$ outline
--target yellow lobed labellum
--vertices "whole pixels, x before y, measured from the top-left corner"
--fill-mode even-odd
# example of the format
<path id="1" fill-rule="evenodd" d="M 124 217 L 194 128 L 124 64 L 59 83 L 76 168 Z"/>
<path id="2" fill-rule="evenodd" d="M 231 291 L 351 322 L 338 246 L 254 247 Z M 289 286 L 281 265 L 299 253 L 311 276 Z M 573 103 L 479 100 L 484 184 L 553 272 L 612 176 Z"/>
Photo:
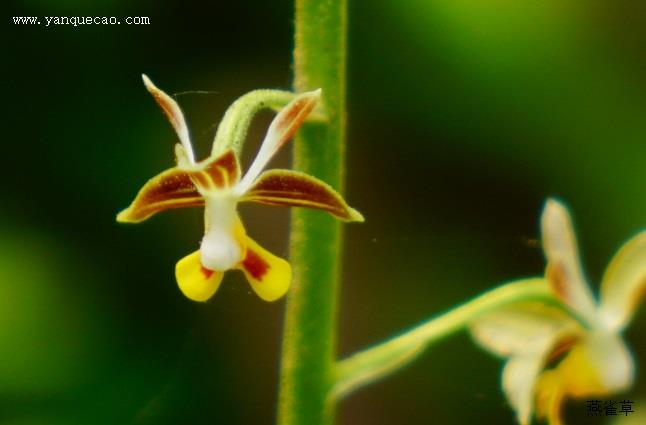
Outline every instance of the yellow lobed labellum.
<path id="1" fill-rule="evenodd" d="M 213 296 L 219 287 L 223 277 L 224 273 L 206 269 L 201 265 L 200 254 L 199 250 L 181 259 L 176 265 L 175 274 L 178 285 L 184 295 L 193 301 L 204 302 Z"/>
<path id="2" fill-rule="evenodd" d="M 272 254 L 263 248 L 250 238 L 247 237 L 247 254 L 245 259 L 240 266 L 248 280 L 253 290 L 265 301 L 274 301 L 280 298 L 286 293 L 290 286 L 292 273 L 291 267 L 287 261 Z"/>

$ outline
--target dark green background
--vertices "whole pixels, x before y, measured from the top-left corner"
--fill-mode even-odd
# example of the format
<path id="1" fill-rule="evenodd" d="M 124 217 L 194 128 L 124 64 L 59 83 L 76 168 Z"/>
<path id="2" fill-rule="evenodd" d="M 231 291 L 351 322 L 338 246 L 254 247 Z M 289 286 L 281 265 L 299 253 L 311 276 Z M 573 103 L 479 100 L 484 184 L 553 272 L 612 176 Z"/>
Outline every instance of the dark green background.
<path id="1" fill-rule="evenodd" d="M 103 1 L 90 2 L 29 0 L 10 4 L 3 19 L 3 126 L 0 225 L 0 424 L 270 424 L 274 421 L 283 302 L 267 305 L 254 296 L 240 274 L 229 273 L 219 293 L 208 304 L 191 303 L 175 289 L 174 262 L 196 248 L 202 229 L 201 210 L 173 211 L 136 226 L 117 225 L 113 219 L 148 178 L 172 164 L 173 132 L 141 84 L 142 71 L 168 92 L 208 91 L 178 95 L 200 153 L 207 153 L 220 115 L 239 95 L 256 88 L 289 88 L 294 7 L 289 2 Z M 542 273 L 543 257 L 536 244 L 538 216 L 546 196 L 559 196 L 572 208 L 590 281 L 598 282 L 607 262 L 622 242 L 646 225 L 646 8 L 627 1 L 380 1 L 355 1 L 350 7 L 349 91 L 348 201 L 366 216 L 366 224 L 347 226 L 344 280 L 341 303 L 340 352 L 344 355 L 393 334 L 501 282 Z M 439 345 L 401 373 L 353 395 L 340 406 L 342 424 L 515 423 L 499 388 L 501 362 L 475 347 L 464 333 Z M 246 205 L 241 209 L 250 234 L 278 255 L 286 255 L 287 210 Z M 150 26 L 13 26 L 13 16 L 80 16 L 150 16 Z M 646 360 L 646 318 L 640 313 L 626 335 L 637 359 Z M 567 404 L 570 423 L 603 423 L 603 418 L 587 418 L 584 401 Z M 271 115 L 265 113 L 253 128 L 245 158 L 252 155 Z M 641 401 L 646 387 L 640 368 L 637 387 L 624 396 Z M 634 410 L 646 412 L 646 402 L 637 402 Z M 274 164 L 288 163 L 285 153 Z"/>

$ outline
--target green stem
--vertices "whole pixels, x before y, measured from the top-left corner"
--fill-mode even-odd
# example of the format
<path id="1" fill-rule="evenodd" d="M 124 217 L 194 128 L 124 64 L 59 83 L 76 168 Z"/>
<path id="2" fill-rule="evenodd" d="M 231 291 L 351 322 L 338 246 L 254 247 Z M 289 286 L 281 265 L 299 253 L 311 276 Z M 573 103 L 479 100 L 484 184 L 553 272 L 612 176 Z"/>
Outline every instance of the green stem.
<path id="1" fill-rule="evenodd" d="M 558 304 L 554 298 L 544 279 L 537 278 L 507 284 L 492 290 L 448 312 L 427 321 L 401 334 L 338 362 L 335 371 L 335 384 L 330 393 L 330 399 L 336 400 L 363 386 L 367 385 L 396 371 L 413 360 L 430 345 L 462 329 L 480 316 L 503 306 L 529 300 Z"/>
<path id="2" fill-rule="evenodd" d="M 341 248 L 341 229 L 338 221 L 323 213 L 302 209 L 292 211 L 292 227 L 290 245 L 290 259 L 293 269 L 293 283 L 288 295 L 284 328 L 278 414 L 278 423 L 282 425 L 317 425 L 333 423 L 335 406 L 327 397 L 333 383 L 334 360 L 336 353 L 336 320 Z M 341 192 L 343 184 L 344 169 L 345 103 L 346 27 L 346 0 L 296 0 L 294 68 L 295 74 L 294 88 L 297 93 L 321 87 L 323 104 L 328 122 L 304 126 L 299 132 L 294 143 L 294 168 L 322 179 Z"/>

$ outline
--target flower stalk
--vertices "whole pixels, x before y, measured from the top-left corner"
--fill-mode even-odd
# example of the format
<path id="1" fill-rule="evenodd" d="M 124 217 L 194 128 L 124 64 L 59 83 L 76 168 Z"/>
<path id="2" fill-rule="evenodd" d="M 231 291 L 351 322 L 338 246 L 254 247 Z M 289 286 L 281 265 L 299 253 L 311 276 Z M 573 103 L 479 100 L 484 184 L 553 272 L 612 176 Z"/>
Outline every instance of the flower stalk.
<path id="1" fill-rule="evenodd" d="M 214 140 L 211 155 L 216 156 L 222 153 L 228 149 L 232 149 L 239 156 L 244 143 L 252 120 L 258 112 L 264 109 L 270 109 L 277 112 L 294 99 L 294 93 L 281 90 L 275 90 L 262 89 L 252 91 L 242 96 L 233 103 L 227 110 L 219 125 Z M 320 122 L 324 120 L 324 115 L 321 108 L 316 108 L 308 118 L 308 122 Z"/>
<path id="2" fill-rule="evenodd" d="M 338 362 L 335 371 L 335 384 L 330 393 L 330 399 L 340 399 L 357 389 L 376 381 L 397 371 L 411 362 L 428 347 L 465 328 L 481 316 L 505 306 L 531 300 L 551 304 L 558 303 L 551 293 L 544 279 L 536 278 L 504 285 L 489 291 L 443 314 L 424 322 L 409 330 L 386 341 L 364 350 Z"/>
<path id="3" fill-rule="evenodd" d="M 341 226 L 324 215 L 296 209 L 292 213 L 292 227 L 290 241 L 290 258 L 293 268 L 293 283 L 287 299 L 283 340 L 278 415 L 279 425 L 332 424 L 334 419 L 334 403 L 326 397 L 333 385 L 337 335 L 337 295 L 339 283 L 341 248 Z M 294 67 L 295 76 L 294 89 L 296 93 L 318 88 L 322 88 L 322 103 L 326 117 L 326 122 L 305 125 L 298 133 L 293 148 L 294 169 L 313 175 L 324 180 L 342 193 L 344 173 L 345 112 L 347 0 L 296 0 Z"/>

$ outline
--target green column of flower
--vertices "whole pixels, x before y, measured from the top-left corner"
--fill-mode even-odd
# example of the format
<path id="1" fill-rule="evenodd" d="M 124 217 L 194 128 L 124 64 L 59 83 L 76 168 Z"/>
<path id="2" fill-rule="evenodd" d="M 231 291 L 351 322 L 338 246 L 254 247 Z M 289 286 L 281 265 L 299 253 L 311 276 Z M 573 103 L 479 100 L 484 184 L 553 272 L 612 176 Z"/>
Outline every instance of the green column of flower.
<path id="1" fill-rule="evenodd" d="M 334 412 L 333 402 L 326 399 L 332 385 L 334 360 L 336 352 L 336 316 L 341 254 L 341 227 L 337 221 L 325 214 L 301 209 L 292 211 L 290 258 L 294 271 L 293 283 L 288 296 L 284 329 L 279 401 L 278 423 L 282 425 L 301 425 L 329 424 L 333 422 Z M 308 125 L 300 130 L 294 144 L 294 168 L 320 178 L 341 191 L 344 173 L 346 31 L 347 14 L 346 0 L 296 0 L 294 68 L 295 76 L 294 87 L 296 92 L 322 88 L 322 102 L 327 118 L 325 123 Z"/>

